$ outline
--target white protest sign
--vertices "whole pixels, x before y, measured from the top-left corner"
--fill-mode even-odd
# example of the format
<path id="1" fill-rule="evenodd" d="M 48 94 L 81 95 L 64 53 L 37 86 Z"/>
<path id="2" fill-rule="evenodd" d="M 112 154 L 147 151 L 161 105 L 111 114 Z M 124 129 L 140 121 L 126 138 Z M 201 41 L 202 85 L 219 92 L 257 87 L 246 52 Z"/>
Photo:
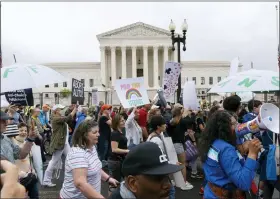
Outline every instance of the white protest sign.
<path id="1" fill-rule="evenodd" d="M 98 93 L 98 89 L 92 89 L 92 105 L 94 105 L 98 106 L 99 97 Z"/>
<path id="2" fill-rule="evenodd" d="M 195 85 L 194 81 L 187 81 L 184 86 L 183 93 L 183 102 L 184 108 L 194 110 L 199 110 L 199 104 L 197 99 L 196 88 L 195 90 Z"/>
<path id="3" fill-rule="evenodd" d="M 178 79 L 181 72 L 181 64 L 176 62 L 169 61 L 165 63 L 165 68 L 164 72 L 163 83 L 162 88 L 164 89 L 164 93 L 165 99 L 170 99 L 171 96 L 174 96 L 177 86 L 178 82 Z"/>
<path id="4" fill-rule="evenodd" d="M 165 137 L 161 136 L 161 137 L 163 141 L 165 146 L 168 159 L 171 164 L 177 164 L 178 160 L 175 148 L 173 143 L 171 137 Z M 175 182 L 175 186 L 180 188 L 181 187 L 185 186 L 185 182 L 181 171 L 179 171 L 175 173 L 174 172 L 173 177 Z"/>
<path id="5" fill-rule="evenodd" d="M 138 78 L 118 79 L 115 83 L 115 88 L 120 101 L 122 104 L 124 108 L 129 108 L 137 106 L 140 106 L 151 103 L 149 101 L 147 91 L 144 85 L 144 80 L 143 76 Z"/>

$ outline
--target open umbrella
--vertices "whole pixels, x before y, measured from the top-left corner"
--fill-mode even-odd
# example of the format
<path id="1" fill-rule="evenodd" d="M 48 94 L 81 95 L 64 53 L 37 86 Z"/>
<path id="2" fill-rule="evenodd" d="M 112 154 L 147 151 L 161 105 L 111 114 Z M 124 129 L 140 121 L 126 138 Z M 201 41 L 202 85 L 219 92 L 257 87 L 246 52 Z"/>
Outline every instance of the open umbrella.
<path id="1" fill-rule="evenodd" d="M 5 108 L 9 106 L 10 105 L 5 96 L 6 95 L 1 95 L 1 108 Z"/>
<path id="2" fill-rule="evenodd" d="M 269 91 L 278 91 L 279 89 L 279 73 L 277 72 L 266 70 L 261 70 L 251 69 L 246 71 L 238 73 L 235 75 L 226 78 L 211 88 L 209 92 L 207 93 L 222 93 L 243 92 L 248 92 Z"/>
<path id="3" fill-rule="evenodd" d="M 58 83 L 62 82 L 67 81 L 66 78 L 56 71 L 48 67 L 40 65 L 24 64 L 15 64 L 10 66 L 4 67 L 1 68 L 1 91 L 2 93 L 10 91 L 19 90 L 29 88 L 41 87 L 41 86 L 49 84 Z"/>

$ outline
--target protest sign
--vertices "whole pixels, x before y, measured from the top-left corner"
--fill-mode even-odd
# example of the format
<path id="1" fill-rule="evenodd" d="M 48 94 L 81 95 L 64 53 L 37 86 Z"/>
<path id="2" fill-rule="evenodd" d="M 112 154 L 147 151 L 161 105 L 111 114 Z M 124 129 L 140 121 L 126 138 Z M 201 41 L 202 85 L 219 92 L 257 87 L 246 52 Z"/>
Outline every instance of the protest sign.
<path id="1" fill-rule="evenodd" d="M 184 86 L 183 93 L 183 104 L 185 109 L 198 110 L 199 110 L 199 104 L 197 98 L 196 90 L 194 81 L 187 81 Z"/>
<path id="2" fill-rule="evenodd" d="M 164 90 L 163 92 L 164 92 L 165 99 L 169 99 L 170 97 L 174 96 L 177 87 L 178 81 L 178 79 L 181 72 L 181 64 L 176 62 L 169 61 L 165 63 L 165 70 L 163 80 L 163 84 L 162 86 Z"/>
<path id="3" fill-rule="evenodd" d="M 92 89 L 92 105 L 94 105 L 98 106 L 99 104 L 99 103 L 98 100 L 99 102 L 98 97 L 99 99 L 98 93 L 98 89 Z"/>
<path id="4" fill-rule="evenodd" d="M 32 88 L 27 89 L 19 90 L 9 92 L 5 92 L 5 95 L 6 99 L 9 103 L 10 104 L 19 104 L 23 106 L 32 106 L 34 105 L 34 101 Z"/>
<path id="5" fill-rule="evenodd" d="M 124 108 L 129 108 L 137 106 L 141 106 L 147 104 L 149 104 L 149 101 L 147 91 L 144 85 L 144 80 L 143 76 L 138 78 L 118 79 L 115 83 L 115 88 L 120 101 L 122 104 Z"/>
<path id="6" fill-rule="evenodd" d="M 83 82 L 73 78 L 72 81 L 72 90 L 71 103 L 73 104 L 77 104 L 77 101 L 79 105 L 84 105 L 84 86 Z"/>

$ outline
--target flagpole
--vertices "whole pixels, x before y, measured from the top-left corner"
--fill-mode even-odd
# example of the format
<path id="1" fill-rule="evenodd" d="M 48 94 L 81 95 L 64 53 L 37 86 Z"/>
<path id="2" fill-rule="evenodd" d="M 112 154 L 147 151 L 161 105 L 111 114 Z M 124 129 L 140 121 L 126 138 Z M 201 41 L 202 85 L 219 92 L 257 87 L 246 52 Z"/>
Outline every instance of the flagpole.
<path id="1" fill-rule="evenodd" d="M 1 43 L 3 42 L 0 42 L 0 68 L 2 68 L 2 46 Z M 0 0 L 0 14 L 2 11 L 2 3 Z M 1 33 L 0 32 L 0 34 L 1 34 Z"/>
<path id="2" fill-rule="evenodd" d="M 276 13 L 276 30 L 277 42 L 278 47 L 279 45 L 279 24 L 278 9 L 278 5 L 275 5 Z"/>
<path id="3" fill-rule="evenodd" d="M 279 16 L 278 9 L 278 5 L 275 5 L 276 15 L 276 30 L 277 46 L 277 55 L 278 67 L 278 71 L 280 68 L 280 59 L 279 55 L 280 56 L 279 41 Z"/>

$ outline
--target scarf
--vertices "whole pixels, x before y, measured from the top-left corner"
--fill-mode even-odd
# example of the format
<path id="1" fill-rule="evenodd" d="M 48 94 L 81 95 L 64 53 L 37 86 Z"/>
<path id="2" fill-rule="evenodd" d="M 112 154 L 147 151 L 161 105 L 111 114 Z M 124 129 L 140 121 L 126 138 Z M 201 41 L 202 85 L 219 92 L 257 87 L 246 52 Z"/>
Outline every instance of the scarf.
<path id="1" fill-rule="evenodd" d="M 128 189 L 127 188 L 125 185 L 125 182 L 122 182 L 120 188 L 120 193 L 121 197 L 125 199 L 126 198 L 132 199 L 136 199 L 135 195 Z"/>

